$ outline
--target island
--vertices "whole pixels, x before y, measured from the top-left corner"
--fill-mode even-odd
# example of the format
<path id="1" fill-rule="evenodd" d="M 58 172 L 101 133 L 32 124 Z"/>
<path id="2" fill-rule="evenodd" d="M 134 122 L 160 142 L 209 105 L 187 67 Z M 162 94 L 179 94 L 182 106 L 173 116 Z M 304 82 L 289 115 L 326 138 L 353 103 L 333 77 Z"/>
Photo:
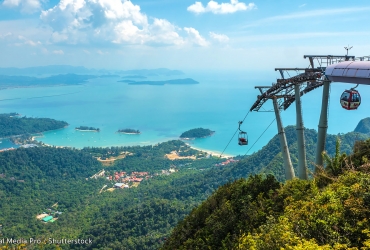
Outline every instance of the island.
<path id="1" fill-rule="evenodd" d="M 167 84 L 171 85 L 184 84 L 199 84 L 199 82 L 191 78 L 187 78 L 183 79 L 174 79 L 170 80 L 152 81 L 143 81 L 125 80 L 121 80 L 117 82 L 124 82 L 129 84 L 130 85 L 163 85 Z"/>
<path id="2" fill-rule="evenodd" d="M 86 83 L 88 80 L 93 79 L 98 77 L 94 75 L 88 75 L 66 74 L 61 74 L 45 77 L 20 76 L 0 75 L 0 88 L 3 89 L 10 88 L 33 87 L 37 86 L 40 87 L 46 86 L 65 85 L 77 85 Z"/>
<path id="3" fill-rule="evenodd" d="M 12 113 L 0 114 L 0 138 L 7 138 L 13 136 L 29 135 L 33 134 L 40 133 L 52 130 L 61 129 L 69 125 L 64 121 L 58 121 L 53 119 L 45 118 L 40 118 L 20 117 L 20 113 L 13 112 Z"/>
<path id="4" fill-rule="evenodd" d="M 74 129 L 80 131 L 93 132 L 100 132 L 100 130 L 101 129 L 92 127 L 84 126 L 79 126 L 81 127 L 77 127 Z"/>
<path id="5" fill-rule="evenodd" d="M 146 76 L 136 75 L 130 75 L 122 77 L 125 79 L 129 78 L 130 79 L 134 78 L 139 79 L 146 79 L 147 77 Z"/>
<path id="6" fill-rule="evenodd" d="M 140 134 L 142 133 L 138 130 L 132 129 L 126 128 L 128 129 L 120 129 L 117 131 L 118 133 L 131 134 Z"/>
<path id="7" fill-rule="evenodd" d="M 209 129 L 200 128 L 196 128 L 187 131 L 181 134 L 180 137 L 182 139 L 189 139 L 202 138 L 210 136 L 214 134 L 216 132 Z"/>

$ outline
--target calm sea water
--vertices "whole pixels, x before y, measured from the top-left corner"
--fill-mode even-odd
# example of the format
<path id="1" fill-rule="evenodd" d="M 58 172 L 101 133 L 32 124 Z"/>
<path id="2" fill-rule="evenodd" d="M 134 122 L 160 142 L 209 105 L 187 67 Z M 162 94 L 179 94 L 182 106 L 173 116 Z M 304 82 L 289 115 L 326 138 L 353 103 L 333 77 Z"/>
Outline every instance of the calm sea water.
<path id="1" fill-rule="evenodd" d="M 136 86 L 117 82 L 118 78 L 94 79 L 82 85 L 49 87 L 5 89 L 0 91 L 0 113 L 17 112 L 28 117 L 45 117 L 67 121 L 70 125 L 66 128 L 45 133 L 39 140 L 52 145 L 77 147 L 96 146 L 103 147 L 117 145 L 147 145 L 178 138 L 181 133 L 192 128 L 203 127 L 216 131 L 215 136 L 190 141 L 195 147 L 218 152 L 222 152 L 238 127 L 238 121 L 243 119 L 259 93 L 254 87 L 258 85 L 271 85 L 277 75 L 273 73 L 239 72 L 187 72 L 186 76 L 180 78 L 191 77 L 201 83 L 194 85 L 174 85 L 154 86 L 148 85 Z M 353 131 L 359 121 L 363 118 L 370 116 L 369 111 L 370 103 L 366 97 L 370 95 L 370 87 L 361 85 L 358 89 L 363 96 L 363 101 L 359 109 L 355 111 L 347 111 L 342 109 L 339 104 L 339 98 L 344 89 L 352 87 L 354 85 L 333 83 L 331 87 L 331 93 L 329 119 L 329 133 L 335 134 Z M 249 133 L 250 146 L 238 146 L 236 136 L 232 141 L 224 153 L 234 155 L 251 153 L 263 147 L 277 132 L 276 122 L 272 124 L 256 143 L 256 140 L 274 119 L 274 112 L 252 112 L 247 117 L 241 128 Z M 320 112 L 322 88 L 310 92 L 302 98 L 304 122 L 306 127 L 317 129 Z M 282 112 L 284 126 L 295 124 L 295 104 L 286 111 Z M 129 128 L 138 129 L 143 133 L 139 135 L 128 135 L 115 133 L 119 128 Z M 77 131 L 73 128 L 84 125 L 100 128 L 101 132 L 83 132 Z M 8 147 L 11 143 L 4 139 L 0 144 L 0 148 Z M 272 109 L 271 103 L 266 103 L 264 109 L 268 110 Z M 149 80 L 166 79 L 157 77 Z M 166 77 L 172 79 L 181 77 Z"/>

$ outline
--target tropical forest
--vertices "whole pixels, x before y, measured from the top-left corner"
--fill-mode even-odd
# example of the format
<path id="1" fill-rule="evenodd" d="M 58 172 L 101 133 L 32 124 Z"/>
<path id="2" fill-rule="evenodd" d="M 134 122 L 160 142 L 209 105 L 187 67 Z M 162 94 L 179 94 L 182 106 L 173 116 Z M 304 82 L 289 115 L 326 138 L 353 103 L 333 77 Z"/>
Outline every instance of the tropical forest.
<path id="1" fill-rule="evenodd" d="M 203 153 L 194 158 L 187 157 L 169 158 L 172 153 L 187 155 L 199 153 L 178 139 L 147 146 L 86 147 L 82 149 L 41 146 L 11 150 L 0 153 L 0 180 L 1 236 L 5 239 L 26 239 L 20 243 L 4 242 L 3 247 L 26 249 L 366 249 L 370 247 L 369 222 L 369 171 L 370 147 L 368 118 L 362 120 L 354 132 L 327 136 L 327 150 L 324 154 L 325 166 L 310 165 L 310 180 L 285 180 L 277 135 L 262 149 L 249 156 L 240 156 L 228 159 L 211 156 Z M 297 153 L 296 134 L 294 126 L 287 126 L 286 133 L 294 167 L 297 167 Z M 305 134 L 308 161 L 312 162 L 317 134 L 315 130 L 306 129 Z M 59 244 L 48 239 L 90 239 L 92 244 Z M 120 179 L 130 181 L 128 188 L 115 188 Z M 42 215 L 53 216 L 52 223 L 37 218 Z M 31 244 L 30 238 L 39 240 L 41 244 Z"/>

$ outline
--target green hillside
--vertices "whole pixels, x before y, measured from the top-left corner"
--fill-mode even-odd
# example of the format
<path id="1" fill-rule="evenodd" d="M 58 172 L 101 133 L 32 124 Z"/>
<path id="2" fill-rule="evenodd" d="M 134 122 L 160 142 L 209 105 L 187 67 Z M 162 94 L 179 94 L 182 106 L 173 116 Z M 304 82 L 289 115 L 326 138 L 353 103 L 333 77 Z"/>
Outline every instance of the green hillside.
<path id="1" fill-rule="evenodd" d="M 335 167 L 339 170 L 336 175 L 331 169 L 335 166 L 328 166 L 327 170 L 318 172 L 314 179 L 308 181 L 295 179 L 284 184 L 279 183 L 271 174 L 265 177 L 260 175 L 238 180 L 220 187 L 217 191 L 179 223 L 161 249 L 306 249 L 370 249 L 370 223 L 368 219 L 370 215 L 370 166 L 368 162 L 370 155 L 370 140 L 366 141 L 357 143 L 353 154 L 343 160 L 339 161 Z"/>
<path id="2" fill-rule="evenodd" d="M 363 119 L 359 122 L 354 131 L 357 132 L 366 134 L 370 134 L 370 117 Z"/>
<path id="3" fill-rule="evenodd" d="M 171 141 L 151 146 L 140 146 L 73 149 L 46 147 L 19 149 L 0 153 L 0 220 L 2 237 L 38 237 L 45 239 L 50 237 L 89 238 L 93 239 L 93 245 L 63 245 L 63 249 L 157 249 L 161 247 L 177 224 L 215 192 L 220 187 L 227 184 L 219 195 L 221 200 L 212 201 L 213 207 L 203 211 L 204 218 L 212 215 L 215 208 L 230 198 L 229 208 L 238 213 L 250 207 L 247 214 L 257 213 L 257 218 L 240 217 L 253 220 L 252 227 L 257 227 L 266 221 L 266 216 L 271 212 L 281 214 L 285 205 L 284 200 L 276 201 L 274 197 L 269 196 L 282 186 L 278 181 L 284 181 L 283 169 L 281 161 L 279 141 L 276 135 L 267 145 L 257 152 L 247 157 L 235 157 L 240 161 L 223 165 L 218 164 L 226 160 L 217 158 L 203 158 L 201 153 L 197 153 L 197 160 L 187 159 L 170 160 L 164 156 L 172 152 L 190 152 L 189 147 L 181 141 Z M 154 177 L 142 181 L 138 187 L 121 190 L 99 192 L 105 184 L 112 188 L 115 181 L 110 181 L 105 178 L 86 179 L 103 169 L 107 170 L 107 176 L 120 171 L 147 171 Z M 42 224 L 35 216 L 57 202 L 59 211 L 63 212 L 54 223 Z M 366 137 L 366 135 L 354 132 L 339 135 L 342 141 L 342 150 L 349 152 L 353 147 L 355 141 Z M 306 138 L 307 156 L 310 162 L 314 159 L 315 143 L 317 135 L 314 130 L 306 130 Z M 286 131 L 294 165 L 296 165 L 295 127 L 289 126 Z M 327 135 L 328 154 L 334 155 L 337 136 Z M 236 221 L 239 215 L 235 217 L 226 210 L 218 213 L 227 219 L 230 214 L 230 221 Z M 235 231 L 230 231 L 230 239 L 226 240 L 227 248 L 236 241 Z M 107 167 L 96 159 L 116 159 Z M 233 208 L 239 201 L 239 196 L 247 195 L 247 200 Z M 264 174 L 247 180 L 237 180 L 258 173 Z M 220 225 L 219 235 L 223 239 L 224 228 Z M 221 222 L 228 228 L 235 227 L 232 223 Z M 218 221 L 218 214 L 213 220 L 209 219 L 209 223 Z M 45 249 L 55 249 L 54 245 L 47 245 Z M 247 222 L 238 222 L 241 229 Z M 232 186 L 234 181 L 244 187 Z M 266 207 L 265 211 L 258 210 L 258 206 Z M 173 173 L 168 172 L 169 168 L 176 169 Z M 243 191 L 245 187 L 254 194 Z M 266 194 L 260 197 L 260 189 Z M 273 172 L 276 177 L 268 176 Z M 191 237 L 188 234 L 180 237 Z M 256 200 L 261 202 L 253 205 Z M 201 232 L 206 236 L 208 232 Z"/>

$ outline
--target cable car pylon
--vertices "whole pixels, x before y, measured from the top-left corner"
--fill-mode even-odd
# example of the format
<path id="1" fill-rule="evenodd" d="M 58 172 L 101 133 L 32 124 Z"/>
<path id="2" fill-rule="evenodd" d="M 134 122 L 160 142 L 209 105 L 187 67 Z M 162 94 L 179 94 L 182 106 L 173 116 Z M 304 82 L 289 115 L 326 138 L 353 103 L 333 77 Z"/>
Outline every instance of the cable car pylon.
<path id="1" fill-rule="evenodd" d="M 301 179 L 307 180 L 308 178 L 308 171 L 306 157 L 305 141 L 304 134 L 304 126 L 302 114 L 302 110 L 300 94 L 300 84 L 297 84 L 293 87 L 295 87 L 295 91 L 296 113 L 296 129 L 297 135 L 298 157 L 298 177 Z"/>
<path id="2" fill-rule="evenodd" d="M 325 150 L 326 139 L 327 135 L 328 123 L 328 109 L 329 95 L 330 83 L 332 82 L 327 79 L 324 80 L 323 90 L 322 101 L 320 117 L 318 128 L 317 146 L 316 151 L 315 165 L 316 163 L 315 172 L 317 171 L 317 166 L 323 166 L 323 158 L 322 154 Z"/>
<path id="3" fill-rule="evenodd" d="M 279 106 L 286 110 L 296 100 L 297 126 L 296 124 L 299 162 L 298 168 L 299 178 L 304 179 L 308 179 L 304 137 L 304 127 L 302 115 L 302 110 L 300 97 L 305 94 L 319 87 L 323 86 L 323 90 L 322 103 L 318 131 L 315 165 L 315 173 L 318 166 L 323 166 L 323 159 L 322 154 L 325 148 L 328 124 L 328 111 L 330 84 L 332 82 L 341 82 L 370 85 L 370 56 L 358 57 L 352 56 L 346 55 L 304 55 L 303 57 L 309 59 L 310 64 L 310 68 L 277 68 L 280 72 L 282 79 L 278 79 L 272 86 L 256 86 L 262 94 L 257 96 L 257 100 L 250 109 L 250 111 L 260 111 L 260 109 L 267 100 L 273 99 L 275 113 L 278 126 L 279 134 L 285 135 L 281 140 L 281 148 L 284 159 L 284 163 L 286 171 L 286 179 L 291 179 L 294 174 L 289 173 L 290 166 L 289 165 L 290 157 L 286 142 L 285 133 L 280 129 L 282 126 L 279 110 Z M 350 110 L 355 109 L 360 105 L 361 101 L 359 93 L 353 88 L 350 90 L 346 90 L 342 96 L 348 94 L 347 105 L 341 97 L 341 103 L 342 107 Z M 285 80 L 283 72 L 288 70 L 301 71 L 305 72 Z M 284 98 L 284 101 L 278 104 L 277 98 Z M 314 67 L 314 61 L 318 62 L 318 67 Z M 367 57 L 367 61 L 363 60 Z"/>
<path id="4" fill-rule="evenodd" d="M 280 114 L 279 106 L 277 101 L 277 97 L 275 95 L 272 99 L 277 123 L 279 139 L 280 141 L 281 150 L 283 157 L 284 164 L 285 174 L 286 179 L 289 180 L 293 179 L 295 176 L 294 171 L 291 160 L 289 150 L 287 143 L 285 132 L 282 122 Z"/>
<path id="5" fill-rule="evenodd" d="M 290 180 L 295 178 L 295 174 L 291 160 L 288 146 L 285 132 L 280 114 L 279 104 L 277 100 L 281 98 L 285 99 L 291 96 L 283 95 L 271 95 L 266 91 L 261 90 L 266 88 L 273 89 L 277 86 L 254 86 L 260 91 L 262 95 L 258 96 L 258 100 L 254 104 L 250 110 L 250 111 L 254 110 L 257 111 L 261 108 L 263 103 L 272 98 L 274 110 L 276 118 L 278 133 L 283 160 L 286 180 Z"/>
<path id="6" fill-rule="evenodd" d="M 292 77 L 286 80 L 284 76 L 284 71 L 295 70 L 295 71 L 299 70 L 303 70 L 307 71 L 307 69 L 289 68 L 275 68 L 275 71 L 279 71 L 283 80 L 290 82 L 294 84 L 294 99 L 296 103 L 296 132 L 297 136 L 298 158 L 298 177 L 301 179 L 308 180 L 308 170 L 306 158 L 305 140 L 304 135 L 304 126 L 302 114 L 301 95 L 303 94 L 300 89 L 302 84 L 302 81 L 306 81 L 308 77 L 305 75 L 300 74 L 298 77 Z M 292 102 L 292 97 L 288 99 Z M 317 78 L 320 75 L 316 75 Z M 288 107 L 285 104 L 284 107 Z"/>

